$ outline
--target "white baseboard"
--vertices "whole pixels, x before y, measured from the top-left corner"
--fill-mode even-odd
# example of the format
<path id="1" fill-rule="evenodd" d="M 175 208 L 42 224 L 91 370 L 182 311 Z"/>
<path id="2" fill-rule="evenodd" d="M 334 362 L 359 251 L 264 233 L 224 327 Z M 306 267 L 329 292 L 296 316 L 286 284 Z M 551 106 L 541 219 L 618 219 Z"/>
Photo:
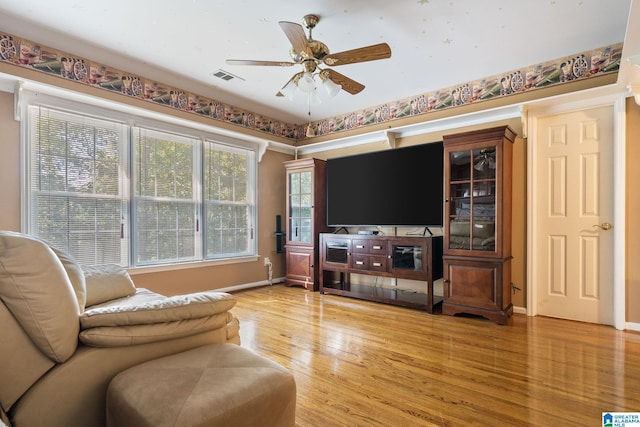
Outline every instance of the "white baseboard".
<path id="1" fill-rule="evenodd" d="M 527 310 L 526 307 L 524 307 L 514 306 L 513 311 L 516 314 L 521 314 L 525 315 L 527 314 Z"/>
<path id="2" fill-rule="evenodd" d="M 627 322 L 625 326 L 626 326 L 625 329 L 627 330 L 636 331 L 640 332 L 640 323 L 631 322 Z"/>
<path id="3" fill-rule="evenodd" d="M 284 276 L 279 278 L 274 278 L 270 284 L 268 280 L 261 281 L 232 286 L 223 288 L 215 289 L 215 291 L 222 292 L 230 292 L 248 289 L 253 288 L 275 284 L 284 282 Z"/>

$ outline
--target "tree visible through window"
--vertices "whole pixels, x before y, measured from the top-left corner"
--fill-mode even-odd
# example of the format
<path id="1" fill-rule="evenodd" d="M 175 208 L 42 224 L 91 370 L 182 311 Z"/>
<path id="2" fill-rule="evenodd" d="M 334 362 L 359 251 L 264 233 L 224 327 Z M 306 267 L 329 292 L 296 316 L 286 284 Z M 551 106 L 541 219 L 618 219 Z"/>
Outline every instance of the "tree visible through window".
<path id="1" fill-rule="evenodd" d="M 135 189 L 134 195 L 135 203 L 136 245 L 135 258 L 137 264 L 167 262 L 190 261 L 196 258 L 196 239 L 198 230 L 196 226 L 197 206 L 195 183 L 195 160 L 199 141 L 196 139 L 134 127 Z"/>
<path id="2" fill-rule="evenodd" d="M 122 228 L 126 225 L 126 188 L 120 171 L 126 163 L 127 155 L 123 149 L 124 127 L 118 123 L 91 119 L 36 107 L 30 107 L 31 159 L 30 225 L 32 233 L 71 254 L 81 262 L 86 264 L 127 262 L 128 257 L 127 248 L 121 245 Z"/>
<path id="3" fill-rule="evenodd" d="M 252 150 L 202 139 L 198 137 L 142 127 L 130 127 L 121 122 L 100 119 L 38 106 L 29 106 L 29 135 L 26 139 L 30 156 L 28 232 L 69 253 L 83 264 L 117 263 L 125 266 L 159 264 L 254 255 L 255 185 L 255 154 Z"/>
<path id="4" fill-rule="evenodd" d="M 246 150 L 240 150 L 206 141 L 204 153 L 204 205 L 206 221 L 205 225 L 206 239 L 205 249 L 207 258 L 250 254 L 252 250 L 253 233 L 252 222 L 253 216 L 249 181 L 249 171 L 252 160 L 251 153 Z"/>

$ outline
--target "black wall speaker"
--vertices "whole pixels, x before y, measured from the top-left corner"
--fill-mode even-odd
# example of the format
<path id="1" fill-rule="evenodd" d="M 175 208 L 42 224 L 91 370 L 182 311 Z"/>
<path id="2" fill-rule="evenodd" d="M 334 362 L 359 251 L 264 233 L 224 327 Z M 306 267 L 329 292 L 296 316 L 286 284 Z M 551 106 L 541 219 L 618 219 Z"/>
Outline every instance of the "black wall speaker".
<path id="1" fill-rule="evenodd" d="M 274 234 L 275 234 L 276 238 L 276 253 L 283 253 L 283 243 L 285 235 L 285 234 L 282 230 L 281 219 L 281 215 L 276 215 L 275 220 L 276 230 Z"/>

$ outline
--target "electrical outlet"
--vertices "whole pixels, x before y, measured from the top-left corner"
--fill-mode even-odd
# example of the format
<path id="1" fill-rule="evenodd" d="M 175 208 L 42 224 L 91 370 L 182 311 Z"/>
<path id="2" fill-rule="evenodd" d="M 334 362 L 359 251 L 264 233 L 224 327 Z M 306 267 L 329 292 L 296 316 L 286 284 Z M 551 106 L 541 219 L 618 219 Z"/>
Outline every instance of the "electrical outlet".
<path id="1" fill-rule="evenodd" d="M 267 266 L 271 265 L 271 261 L 269 257 L 265 257 L 264 260 L 264 265 Z"/>

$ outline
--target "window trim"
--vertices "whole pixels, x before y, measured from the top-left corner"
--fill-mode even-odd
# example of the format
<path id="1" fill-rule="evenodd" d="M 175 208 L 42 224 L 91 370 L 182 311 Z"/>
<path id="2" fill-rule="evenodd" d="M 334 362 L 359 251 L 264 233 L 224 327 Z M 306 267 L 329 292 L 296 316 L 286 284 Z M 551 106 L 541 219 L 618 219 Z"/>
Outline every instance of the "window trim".
<path id="1" fill-rule="evenodd" d="M 251 170 L 248 177 L 253 190 L 250 195 L 253 208 L 253 239 L 250 239 L 250 254 L 234 257 L 207 259 L 203 247 L 201 259 L 179 263 L 167 263 L 135 266 L 132 249 L 129 253 L 129 264 L 125 268 L 131 271 L 159 271 L 243 262 L 254 262 L 259 259 L 259 206 L 258 167 L 261 156 L 269 145 L 269 141 L 244 136 L 195 121 L 183 119 L 178 117 L 104 99 L 52 87 L 42 87 L 43 91 L 26 90 L 22 88 L 16 94 L 16 119 L 21 120 L 20 131 L 21 177 L 20 189 L 21 193 L 21 230 L 26 233 L 30 233 L 31 197 L 31 165 L 29 120 L 25 120 L 28 116 L 29 107 L 34 105 L 57 110 L 62 112 L 121 123 L 129 127 L 129 134 L 134 127 L 140 127 L 183 135 L 198 139 L 202 142 L 208 141 L 253 152 Z M 132 246 L 130 230 L 126 231 L 125 238 L 130 249 Z M 130 169 L 132 166 L 132 148 L 128 147 L 128 158 Z M 133 169 L 128 176 L 129 188 L 133 185 Z M 133 195 L 129 190 L 129 203 L 133 200 Z M 129 216 L 130 221 L 134 220 L 130 209 Z M 66 96 L 61 98 L 55 95 Z"/>
<path id="2" fill-rule="evenodd" d="M 250 229 L 251 237 L 249 237 L 249 242 L 248 253 L 239 254 L 232 258 L 241 258 L 258 254 L 259 247 L 258 242 L 258 183 L 257 152 L 248 153 L 248 161 L 251 161 L 256 167 L 247 168 L 247 182 L 251 184 L 247 191 L 247 199 L 255 201 L 246 203 L 250 210 L 249 215 L 253 220 L 253 225 Z M 233 152 L 244 155 L 244 149 L 234 145 L 210 139 L 203 139 L 202 144 L 201 157 L 200 162 L 201 174 L 204 178 L 205 172 L 205 150 L 211 149 L 215 149 L 215 146 L 223 146 L 226 151 Z M 206 199 L 204 192 L 204 185 L 201 190 L 202 217 L 201 218 L 202 229 L 205 229 L 206 213 L 206 204 L 210 201 Z M 203 238 L 202 242 L 203 259 L 213 261 L 226 258 L 222 257 L 208 257 L 206 243 Z M 211 232 L 207 230 L 206 233 Z"/>
<path id="3" fill-rule="evenodd" d="M 200 169 L 200 158 L 202 147 L 202 139 L 182 133 L 178 133 L 144 126 L 130 126 L 129 131 L 130 155 L 131 160 L 130 177 L 130 187 L 131 191 L 130 204 L 131 208 L 130 223 L 130 235 L 139 235 L 141 230 L 137 229 L 138 219 L 138 205 L 145 202 L 158 203 L 183 204 L 192 205 L 193 211 L 194 226 L 200 215 L 198 215 L 202 205 L 200 183 L 199 177 L 203 176 Z M 154 133 L 156 137 L 191 146 L 192 162 L 192 193 L 190 199 L 175 197 L 142 195 L 138 194 L 142 182 L 138 166 L 140 161 L 138 148 L 139 138 L 153 137 Z M 196 262 L 205 259 L 198 256 L 202 254 L 202 233 L 200 229 L 195 229 L 193 235 L 194 253 L 192 257 L 186 257 L 181 260 L 175 259 L 164 259 L 156 262 L 144 261 L 137 261 L 141 247 L 140 243 L 137 239 L 131 238 L 131 260 L 130 265 L 139 267 L 178 263 L 183 262 Z"/>
<path id="4" fill-rule="evenodd" d="M 113 199 L 112 195 L 82 193 L 66 190 L 35 190 L 33 180 L 34 176 L 30 167 L 34 152 L 32 143 L 40 144 L 33 140 L 36 122 L 30 120 L 34 115 L 30 114 L 30 107 L 34 108 L 39 118 L 43 108 L 48 117 L 53 117 L 66 123 L 75 121 L 76 124 L 83 124 L 93 126 L 116 127 L 119 135 L 119 148 L 122 152 L 122 156 L 118 160 L 118 169 L 122 168 L 130 161 L 126 143 L 128 131 L 127 125 L 121 121 L 61 109 L 54 108 L 37 103 L 31 103 L 26 108 L 29 120 L 23 121 L 26 125 L 26 130 L 23 135 L 25 144 L 23 148 L 25 153 L 24 159 L 27 165 L 23 172 L 23 180 L 27 182 L 24 187 L 27 190 L 22 192 L 27 205 L 23 205 L 23 222 L 28 225 L 22 229 L 32 233 L 34 203 L 33 202 L 34 196 L 41 195 L 45 196 L 64 197 L 75 201 L 84 200 L 109 200 Z M 117 200 L 119 201 L 121 208 L 119 215 L 123 215 L 129 211 L 129 201 L 130 197 L 128 179 L 124 179 L 120 184 Z M 128 244 L 128 236 L 120 239 L 119 246 L 127 245 L 127 249 L 120 255 L 120 263 L 130 263 L 130 248 Z M 120 230 L 128 224 L 129 214 L 125 222 L 120 224 Z M 76 234 L 79 230 L 74 230 Z"/>

